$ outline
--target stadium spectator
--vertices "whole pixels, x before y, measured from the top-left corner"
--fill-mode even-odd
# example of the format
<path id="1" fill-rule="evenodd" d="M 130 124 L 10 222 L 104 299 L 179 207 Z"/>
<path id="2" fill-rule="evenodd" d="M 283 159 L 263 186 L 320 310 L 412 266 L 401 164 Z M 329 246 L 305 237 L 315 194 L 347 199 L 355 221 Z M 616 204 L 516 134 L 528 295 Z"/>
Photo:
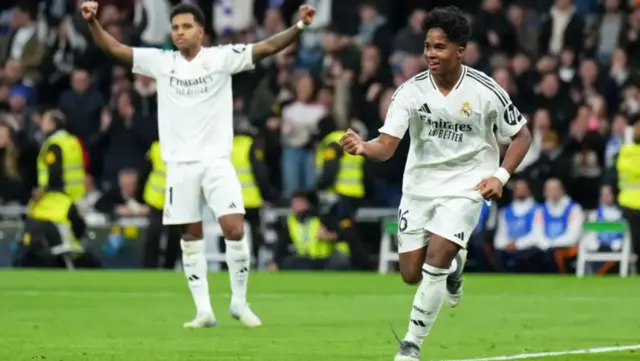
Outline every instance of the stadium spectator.
<path id="1" fill-rule="evenodd" d="M 317 88 L 314 79 L 309 75 L 302 75 L 296 80 L 295 95 L 295 101 L 283 107 L 280 128 L 281 132 L 282 152 L 282 168 L 283 190 L 285 196 L 290 196 L 295 189 L 307 189 L 313 187 L 316 178 L 313 155 L 313 142 L 319 121 L 326 115 L 328 110 L 322 105 L 316 102 Z"/>
<path id="2" fill-rule="evenodd" d="M 71 88 L 61 94 L 58 103 L 60 110 L 64 113 L 67 120 L 67 129 L 78 137 L 85 145 L 91 144 L 94 137 L 98 135 L 100 128 L 100 117 L 101 111 L 106 103 L 102 94 L 97 90 L 91 86 L 91 80 L 88 71 L 83 69 L 74 69 L 71 75 Z"/>
<path id="3" fill-rule="evenodd" d="M 20 150 L 16 144 L 14 139 L 15 135 L 14 129 L 6 123 L 0 123 L 0 204 L 20 203 L 25 204 L 30 195 L 30 189 L 26 188 L 29 183 L 25 184 L 26 176 L 22 169 L 25 165 L 20 163 L 21 160 L 24 161 L 26 160 L 21 158 Z"/>
<path id="4" fill-rule="evenodd" d="M 139 185 L 139 175 L 137 171 L 133 169 L 122 169 L 118 175 L 118 185 L 110 188 L 95 204 L 95 209 L 100 212 L 115 220 L 116 219 L 130 217 L 146 217 L 150 211 L 148 206 L 141 200 Z"/>
<path id="5" fill-rule="evenodd" d="M 582 234 L 582 226 L 585 219 L 584 213 L 581 206 L 565 194 L 564 187 L 559 179 L 551 178 L 545 182 L 545 201 L 542 207 L 542 217 L 536 220 L 537 225 L 533 227 L 539 227 L 544 230 L 541 245 L 543 249 L 547 250 L 547 262 L 548 270 L 556 271 L 562 273 L 567 273 L 569 263 L 574 260 L 577 254 L 577 244 Z"/>
<path id="6" fill-rule="evenodd" d="M 525 179 L 517 179 L 514 185 L 514 198 L 513 202 L 500 211 L 494 243 L 494 248 L 496 252 L 496 259 L 500 272 L 540 272 L 542 263 L 542 241 L 541 237 L 543 233 L 539 223 L 535 223 L 536 217 L 541 217 L 540 207 L 533 197 L 528 184 Z"/>
<path id="7" fill-rule="evenodd" d="M 37 27 L 37 6 L 35 3 L 26 1 L 13 9 L 11 24 L 11 30 L 3 36 L 0 36 L 0 63 L 4 63 L 11 59 L 19 61 L 24 77 L 25 81 L 29 86 L 39 82 L 41 78 L 40 67 L 42 63 L 45 51 L 44 46 L 38 36 Z"/>
<path id="8" fill-rule="evenodd" d="M 156 122 L 142 116 L 134 107 L 131 91 L 119 91 L 115 98 L 115 107 L 112 111 L 103 113 L 101 117 L 100 132 L 93 145 L 92 153 L 102 155 L 102 165 L 100 173 L 100 181 L 107 185 L 117 183 L 119 172 L 124 169 L 142 169 L 146 164 L 145 155 L 151 144 L 158 138 Z"/>

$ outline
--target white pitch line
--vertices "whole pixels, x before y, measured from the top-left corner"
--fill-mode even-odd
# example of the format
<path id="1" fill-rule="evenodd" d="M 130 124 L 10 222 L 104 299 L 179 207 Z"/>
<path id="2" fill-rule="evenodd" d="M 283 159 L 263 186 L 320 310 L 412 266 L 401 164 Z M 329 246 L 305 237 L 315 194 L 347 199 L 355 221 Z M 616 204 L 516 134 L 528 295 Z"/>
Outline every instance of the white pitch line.
<path id="1" fill-rule="evenodd" d="M 541 358 L 561 356 L 569 355 L 588 354 L 606 353 L 615 352 L 634 350 L 640 349 L 640 343 L 638 345 L 603 347 L 584 349 L 560 351 L 533 353 L 528 353 L 504 356 L 499 356 L 483 358 L 459 359 L 441 360 L 444 361 L 494 361 L 515 360 L 524 359 Z"/>

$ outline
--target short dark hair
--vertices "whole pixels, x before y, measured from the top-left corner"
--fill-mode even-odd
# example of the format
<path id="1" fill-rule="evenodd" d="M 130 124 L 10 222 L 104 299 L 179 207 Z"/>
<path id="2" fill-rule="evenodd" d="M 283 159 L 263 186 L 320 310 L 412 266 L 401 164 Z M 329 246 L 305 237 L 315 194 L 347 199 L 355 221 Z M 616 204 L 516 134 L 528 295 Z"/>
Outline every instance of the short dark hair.
<path id="1" fill-rule="evenodd" d="M 444 32 L 450 42 L 456 43 L 461 46 L 466 46 L 469 40 L 471 31 L 469 22 L 462 11 L 457 6 L 449 6 L 436 8 L 429 12 L 423 23 L 423 30 L 427 32 L 432 29 L 439 28 Z"/>
<path id="2" fill-rule="evenodd" d="M 194 19 L 200 26 L 204 26 L 205 22 L 205 17 L 203 11 L 197 5 L 186 3 L 182 3 L 172 8 L 170 15 L 170 19 L 173 20 L 174 17 L 181 14 L 191 14 L 194 18 Z"/>

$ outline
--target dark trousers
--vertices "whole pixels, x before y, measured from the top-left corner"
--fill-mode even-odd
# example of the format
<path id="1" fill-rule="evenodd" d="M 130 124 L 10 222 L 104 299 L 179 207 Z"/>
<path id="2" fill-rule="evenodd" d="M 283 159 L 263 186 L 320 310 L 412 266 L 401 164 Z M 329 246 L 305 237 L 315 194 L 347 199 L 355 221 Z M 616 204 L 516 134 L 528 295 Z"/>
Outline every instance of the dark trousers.
<path id="1" fill-rule="evenodd" d="M 143 268 L 158 268 L 159 264 L 159 257 L 161 253 L 160 244 L 163 233 L 166 232 L 167 242 L 164 252 L 164 259 L 162 267 L 166 269 L 173 269 L 181 253 L 180 241 L 181 235 L 181 231 L 179 226 L 166 226 L 162 225 L 163 211 L 152 207 L 148 218 L 149 222 L 145 244 L 143 263 Z"/>
<path id="2" fill-rule="evenodd" d="M 345 241 L 349 245 L 350 251 L 350 262 L 355 269 L 365 270 L 374 268 L 374 262 L 370 259 L 367 247 L 363 241 L 358 230 L 356 219 L 356 213 L 360 206 L 361 199 L 341 196 L 339 201 L 331 208 L 328 214 L 323 217 L 325 226 L 336 233 L 339 240 Z"/>
<path id="3" fill-rule="evenodd" d="M 546 271 L 550 266 L 547 261 L 545 252 L 535 248 L 524 250 L 520 250 L 512 253 L 504 251 L 495 251 L 495 257 L 496 263 L 499 272 L 512 273 L 541 273 Z"/>
<path id="4" fill-rule="evenodd" d="M 334 252 L 332 255 L 324 259 L 314 259 L 307 257 L 295 255 L 286 258 L 282 260 L 280 269 L 285 270 L 346 270 L 350 269 L 349 256 L 343 254 L 339 252 Z"/>
<path id="5" fill-rule="evenodd" d="M 260 213 L 260 208 L 245 208 L 245 220 L 249 225 L 251 234 L 252 248 L 252 254 L 257 263 L 260 247 L 264 246 L 264 239 L 261 227 L 262 225 Z"/>
<path id="6" fill-rule="evenodd" d="M 622 208 L 624 218 L 626 219 L 629 225 L 630 229 L 630 233 L 632 245 L 632 249 L 639 257 L 637 264 L 637 268 L 640 269 L 640 210 L 626 208 Z"/>

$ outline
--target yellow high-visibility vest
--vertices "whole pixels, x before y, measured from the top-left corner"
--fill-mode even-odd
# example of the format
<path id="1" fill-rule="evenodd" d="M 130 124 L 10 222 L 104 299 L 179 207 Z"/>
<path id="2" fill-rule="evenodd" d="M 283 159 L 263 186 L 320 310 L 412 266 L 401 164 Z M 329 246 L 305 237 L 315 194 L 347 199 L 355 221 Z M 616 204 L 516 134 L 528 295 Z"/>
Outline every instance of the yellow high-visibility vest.
<path id="1" fill-rule="evenodd" d="M 83 248 L 79 241 L 71 230 L 72 226 L 68 217 L 70 209 L 74 202 L 72 198 L 68 194 L 59 192 L 47 192 L 37 201 L 32 201 L 28 204 L 27 213 L 28 217 L 38 221 L 49 222 L 55 224 L 58 228 L 62 241 L 68 240 L 73 252 L 82 252 Z"/>
<path id="2" fill-rule="evenodd" d="M 636 210 L 640 210 L 640 145 L 636 144 L 626 144 L 621 147 L 616 164 L 618 175 L 618 186 L 620 190 L 618 197 L 618 203 L 624 207 Z"/>
<path id="3" fill-rule="evenodd" d="M 57 161 L 52 153 L 48 151 L 49 147 L 53 145 L 57 145 L 61 148 L 62 158 L 62 167 L 64 188 L 64 192 L 68 194 L 74 202 L 83 198 L 86 193 L 85 179 L 84 160 L 82 146 L 77 138 L 64 130 L 60 130 L 48 137 L 42 146 L 37 160 L 38 176 L 38 186 L 44 188 L 48 186 L 49 182 L 49 174 L 48 167 L 52 162 Z"/>
<path id="4" fill-rule="evenodd" d="M 365 196 L 364 179 L 364 158 L 343 152 L 340 161 L 339 171 L 333 188 L 324 190 L 345 196 L 355 198 L 361 198 Z M 316 167 L 320 173 L 325 161 L 338 155 L 326 150 L 331 143 L 340 143 L 340 140 L 345 133 L 344 131 L 334 131 L 326 136 L 321 142 L 317 150 L 316 157 Z"/>
<path id="5" fill-rule="evenodd" d="M 263 199 L 258 186 L 257 185 L 252 170 L 250 157 L 251 148 L 253 144 L 253 139 L 251 136 L 243 135 L 234 136 L 232 156 L 232 163 L 235 169 L 242 187 L 242 193 L 244 204 L 246 208 L 260 208 L 263 204 Z"/>
<path id="6" fill-rule="evenodd" d="M 152 169 L 146 182 L 143 197 L 144 200 L 148 205 L 153 207 L 158 210 L 163 210 L 165 201 L 166 173 L 166 165 L 161 156 L 161 150 L 159 141 L 155 141 L 151 146 L 147 154 L 148 157 L 151 162 Z"/>
<path id="7" fill-rule="evenodd" d="M 324 259 L 330 257 L 334 250 L 334 244 L 331 242 L 321 240 L 317 237 L 321 226 L 320 218 L 316 217 L 312 217 L 304 223 L 300 221 L 292 214 L 287 217 L 287 224 L 292 242 L 299 256 L 305 256 L 314 259 Z"/>

